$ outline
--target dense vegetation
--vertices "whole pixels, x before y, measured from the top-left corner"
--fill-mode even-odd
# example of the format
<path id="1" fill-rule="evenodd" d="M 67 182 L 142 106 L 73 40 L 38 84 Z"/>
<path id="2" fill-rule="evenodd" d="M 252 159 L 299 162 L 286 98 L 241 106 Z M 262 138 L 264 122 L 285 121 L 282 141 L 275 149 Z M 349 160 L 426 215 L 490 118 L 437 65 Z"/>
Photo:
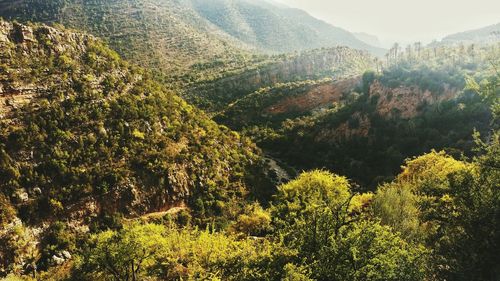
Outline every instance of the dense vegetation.
<path id="1" fill-rule="evenodd" d="M 103 39 L 115 50 L 126 59 L 137 64 L 162 71 L 163 76 L 172 77 L 171 81 L 179 82 L 176 77 L 192 72 L 205 72 L 195 66 L 201 64 L 209 65 L 216 71 L 237 67 L 249 60 L 253 60 L 252 55 L 238 40 L 225 35 L 190 8 L 187 1 L 163 0 L 159 1 L 147 0 L 96 0 L 90 1 L 58 0 L 54 1 L 36 0 L 17 1 L 3 0 L 0 4 L 0 16 L 11 20 L 15 20 L 62 24 L 68 27 L 88 32 Z M 193 77 L 197 74 L 188 74 Z"/>
<path id="2" fill-rule="evenodd" d="M 215 1 L 175 0 L 98 0 L 89 1 L 63 0 L 48 1 L 44 0 L 24 0 L 20 1 L 0 0 L 0 16 L 10 20 L 16 20 L 63 24 L 68 27 L 86 31 L 105 40 L 115 50 L 126 59 L 137 64 L 161 71 L 160 75 L 166 78 L 170 83 L 181 84 L 221 72 L 241 69 L 266 59 L 263 55 L 256 54 L 256 50 L 268 53 L 277 53 L 310 50 L 316 48 L 344 45 L 363 50 L 369 50 L 382 56 L 384 50 L 370 46 L 356 39 L 351 33 L 318 20 L 302 11 L 286 8 L 264 1 L 251 1 L 243 0 L 233 1 L 219 0 Z M 297 22 L 297 16 L 302 20 Z"/>
<path id="3" fill-rule="evenodd" d="M 344 174 L 361 184 L 364 189 L 372 189 L 380 182 L 391 180 L 398 170 L 401 162 L 408 157 L 421 154 L 433 149 L 444 150 L 457 157 L 464 153 L 470 156 L 473 145 L 472 133 L 475 129 L 486 134 L 489 127 L 490 111 L 488 104 L 472 90 L 464 90 L 467 77 L 473 77 L 479 81 L 495 72 L 491 66 L 491 59 L 498 59 L 498 46 L 483 48 L 447 48 L 425 49 L 405 53 L 389 60 L 388 64 L 381 73 L 368 72 L 358 81 L 333 81 L 325 80 L 280 84 L 261 89 L 233 104 L 215 118 L 219 122 L 250 136 L 265 150 L 298 170 L 304 169 L 325 168 Z M 313 103 L 324 98 L 322 103 Z"/>
<path id="4" fill-rule="evenodd" d="M 374 67 L 374 59 L 366 53 L 343 47 L 328 48 L 306 52 L 298 54 L 273 56 L 257 64 L 253 64 L 249 67 L 235 71 L 222 72 L 215 76 L 209 76 L 190 85 L 186 91 L 185 97 L 192 103 L 209 112 L 218 112 L 223 110 L 256 91 L 263 88 L 271 87 L 280 87 L 281 83 L 296 82 L 300 83 L 304 80 L 330 78 L 342 78 L 359 75 L 365 71 Z"/>
<path id="5" fill-rule="evenodd" d="M 469 44 L 473 43 L 478 44 L 488 44 L 497 42 L 500 37 L 500 22 L 489 26 L 473 30 L 458 33 L 449 35 L 445 37 L 439 42 L 433 42 L 433 44 L 438 45 L 450 45 Z"/>
<path id="6" fill-rule="evenodd" d="M 371 46 L 357 39 L 352 33 L 324 22 L 313 17 L 301 10 L 287 7 L 270 1 L 251 1 L 245 0 L 241 1 L 217 0 L 206 1 L 202 0 L 190 0 L 198 14 L 234 37 L 250 45 L 269 52 L 278 53 L 301 51 L 325 47 L 340 46 L 347 46 L 351 48 L 368 51 L 373 54 L 383 55 L 385 50 Z"/>
<path id="7" fill-rule="evenodd" d="M 26 223 L 37 224 L 45 220 L 72 218 L 75 222 L 87 224 L 111 214 L 134 216 L 154 211 L 162 211 L 185 204 L 191 207 L 200 223 L 214 217 L 234 217 L 247 196 L 255 193 L 249 186 L 266 187 L 262 159 L 257 148 L 246 139 L 208 119 L 202 112 L 185 103 L 182 99 L 152 80 L 147 72 L 130 66 L 115 53 L 93 37 L 55 29 L 45 26 L 25 26 L 2 21 L 0 33 L 0 76 L 2 97 L 0 108 L 3 116 L 0 122 L 0 185 L 2 206 L 7 206 L 2 216 L 2 226 L 11 222 L 15 213 Z M 9 205 L 9 201 L 14 202 L 14 209 Z"/>
<path id="8" fill-rule="evenodd" d="M 0 20 L 0 278 L 11 280 L 207 280 L 369 281 L 500 280 L 500 105 L 499 46 L 422 47 L 418 43 L 402 52 L 397 44 L 390 50 L 384 62 L 363 52 L 339 47 L 282 55 L 255 55 L 239 48 L 243 41 L 263 48 L 292 47 L 278 44 L 284 37 L 269 33 L 275 26 L 264 26 L 253 14 L 279 17 L 304 40 L 315 40 L 302 34 L 311 28 L 324 30 L 326 25 L 297 11 L 277 8 L 267 2 L 253 1 L 96 0 L 0 1 L 0 14 L 27 20 L 61 22 L 102 36 L 121 52 L 141 64 L 162 69 L 161 74 L 131 65 L 93 36 L 61 28 Z M 181 96 L 208 111 L 221 126 L 211 120 L 206 113 L 182 100 Z M 226 10 L 220 15 L 209 3 Z"/>
<path id="9" fill-rule="evenodd" d="M 57 276 L 61 279 L 80 280 L 139 280 L 147 277 L 156 280 L 438 280 L 496 280 L 500 274 L 498 270 L 500 193 L 498 189 L 499 181 L 499 140 L 496 134 L 489 145 L 479 143 L 480 154 L 470 162 L 456 160 L 442 152 L 434 152 L 409 160 L 400 175 L 391 183 L 381 186 L 376 193 L 357 194 L 352 191 L 352 186 L 346 178 L 322 171 L 305 172 L 295 180 L 280 186 L 271 207 L 267 209 L 256 207 L 248 208 L 248 215 L 241 215 L 226 231 L 201 230 L 191 225 L 180 227 L 175 224 L 180 222 L 179 217 L 168 215 L 147 221 L 118 223 L 115 227 L 88 235 L 71 232 L 60 222 L 49 232 L 45 248 L 63 250 L 78 249 L 75 256 L 63 267 L 54 268 L 39 278 Z M 9 235 L 22 238 L 23 229 Z"/>

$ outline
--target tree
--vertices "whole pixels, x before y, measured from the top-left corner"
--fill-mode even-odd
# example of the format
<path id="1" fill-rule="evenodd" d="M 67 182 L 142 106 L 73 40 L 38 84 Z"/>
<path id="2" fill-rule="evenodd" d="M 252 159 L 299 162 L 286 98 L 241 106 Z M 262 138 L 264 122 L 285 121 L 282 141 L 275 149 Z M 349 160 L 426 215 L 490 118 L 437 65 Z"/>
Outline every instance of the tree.
<path id="1" fill-rule="evenodd" d="M 349 182 L 345 178 L 323 171 L 314 171 L 301 174 L 296 180 L 279 187 L 273 209 L 275 221 L 279 234 L 283 237 L 285 246 L 298 251 L 297 259 L 302 261 L 311 268 L 311 277 L 317 280 L 423 280 L 426 275 L 426 263 L 427 251 L 421 246 L 405 241 L 396 233 L 386 226 L 382 226 L 376 221 L 371 219 L 366 212 L 359 212 L 359 205 L 371 196 L 356 196 L 351 193 Z"/>
<path id="2" fill-rule="evenodd" d="M 493 114 L 492 129 L 497 130 L 500 128 L 500 89 L 500 71 L 498 67 L 499 63 L 495 66 L 495 62 L 492 62 L 494 70 L 496 73 L 496 75 L 487 79 L 477 82 L 474 78 L 470 76 L 466 76 L 467 83 L 466 88 L 467 89 L 474 91 L 480 95 L 484 100 L 486 102 L 491 105 L 491 109 Z"/>
<path id="3" fill-rule="evenodd" d="M 407 184 L 390 183 L 379 187 L 373 201 L 372 207 L 374 214 L 380 218 L 383 225 L 388 225 L 400 232 L 403 237 L 413 241 L 423 241 L 426 232 L 425 225 L 421 221 L 421 212 L 419 206 L 419 199 L 418 197 Z"/>
<path id="4" fill-rule="evenodd" d="M 447 270 L 440 272 L 443 277 L 449 280 L 500 280 L 500 259 L 498 255 L 500 251 L 500 136 L 497 131 L 492 137 L 488 144 L 478 141 L 480 156 L 476 157 L 473 162 L 475 169 L 463 171 L 453 175 L 450 179 L 451 192 L 453 200 L 453 210 L 454 216 L 444 222 L 442 228 L 442 236 L 447 238 L 441 240 L 436 249 L 437 253 L 448 266 Z"/>
<path id="5" fill-rule="evenodd" d="M 500 188 L 500 147 L 498 134 L 494 134 L 489 144 L 482 143 L 477 137 L 478 145 L 483 154 L 470 163 L 456 160 L 442 152 L 433 152 L 407 161 L 402 172 L 394 182 L 380 187 L 374 198 L 373 209 L 375 214 L 381 218 L 381 222 L 392 227 L 408 239 L 424 242 L 427 247 L 433 250 L 432 261 L 436 275 L 445 280 L 497 280 L 500 275 L 498 253 L 500 249 Z"/>
<path id="6" fill-rule="evenodd" d="M 118 231 L 108 230 L 92 236 L 90 244 L 84 256 L 84 261 L 86 269 L 90 272 L 94 272 L 104 279 L 127 280 L 137 280 L 145 273 L 146 269 L 156 263 L 156 259 L 161 252 L 165 242 L 163 235 L 165 232 L 165 228 L 159 225 L 148 224 L 144 225 L 135 224 Z"/>

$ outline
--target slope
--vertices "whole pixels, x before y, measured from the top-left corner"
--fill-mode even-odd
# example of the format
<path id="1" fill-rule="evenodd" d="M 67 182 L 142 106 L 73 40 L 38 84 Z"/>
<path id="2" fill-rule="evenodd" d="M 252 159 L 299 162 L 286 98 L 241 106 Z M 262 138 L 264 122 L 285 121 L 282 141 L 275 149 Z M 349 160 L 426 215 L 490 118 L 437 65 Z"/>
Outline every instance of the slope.
<path id="1" fill-rule="evenodd" d="M 73 218 L 75 222 L 88 223 L 98 215 L 118 212 L 128 216 L 134 216 L 187 203 L 201 220 L 216 214 L 223 216 L 229 213 L 224 203 L 233 198 L 232 209 L 250 193 L 249 181 L 259 180 L 261 159 L 256 148 L 248 140 L 208 119 L 202 112 L 185 103 L 179 96 L 152 80 L 148 72 L 131 66 L 120 59 L 118 55 L 92 36 L 41 25 L 25 25 L 0 21 L 0 154 L 0 190 L 15 206 L 19 216 L 24 222 L 31 223 L 59 218 Z"/>
<path id="2" fill-rule="evenodd" d="M 105 40 L 114 49 L 126 59 L 141 65 L 162 70 L 167 76 L 177 72 L 186 73 L 190 66 L 201 61 L 232 61 L 236 59 L 240 60 L 240 55 L 247 53 L 241 50 L 247 48 L 242 43 L 221 31 L 216 27 L 197 15 L 194 11 L 187 6 L 185 1 L 165 0 L 103 0 L 87 1 L 71 0 L 67 1 L 23 0 L 19 1 L 1 0 L 0 5 L 0 16 L 9 19 L 50 23 L 60 23 L 68 27 L 86 31 Z"/>
<path id="3" fill-rule="evenodd" d="M 492 75 L 491 58 L 498 59 L 499 47 L 471 48 L 438 48 L 421 49 L 418 55 L 414 52 L 399 54 L 381 73 L 367 72 L 361 77 L 288 82 L 264 87 L 238 100 L 215 116 L 216 121 L 249 136 L 267 153 L 298 170 L 325 168 L 348 176 L 369 189 L 384 181 L 390 180 L 399 170 L 399 164 L 406 158 L 427 152 L 431 149 L 446 149 L 449 153 L 459 157 L 460 152 L 470 153 L 474 144 L 472 136 L 475 129 L 486 134 L 491 114 L 488 103 L 472 92 L 464 89 L 467 74 L 479 80 Z"/>
<path id="4" fill-rule="evenodd" d="M 108 44 L 127 60 L 148 67 L 160 70 L 171 82 L 192 81 L 208 73 L 239 69 L 249 61 L 260 60 L 254 53 L 258 51 L 277 53 L 343 45 L 366 50 L 382 55 L 384 51 L 370 46 L 359 41 L 350 33 L 320 21 L 299 10 L 285 8 L 264 2 L 240 0 L 236 1 L 215 0 L 207 1 L 187 0 L 183 1 L 169 0 L 95 0 L 91 1 L 71 0 L 57 0 L 53 1 L 37 0 L 0 0 L 0 18 L 50 23 L 60 23 L 68 27 L 86 31 L 105 40 Z"/>
<path id="5" fill-rule="evenodd" d="M 479 44 L 487 44 L 496 43 L 500 41 L 500 23 L 473 30 L 463 32 L 449 35 L 443 38 L 438 44 L 454 45 L 463 44 L 470 44 L 474 43 Z"/>
<path id="6" fill-rule="evenodd" d="M 327 48 L 285 55 L 275 55 L 237 70 L 216 73 L 189 85 L 184 96 L 192 103 L 209 112 L 219 112 L 224 110 L 229 106 L 248 95 L 262 88 L 272 87 L 281 83 L 298 82 L 306 80 L 314 80 L 326 78 L 335 79 L 361 75 L 364 71 L 375 68 L 375 61 L 373 57 L 364 52 L 344 47 Z"/>
<path id="7" fill-rule="evenodd" d="M 285 6 L 276 4 L 270 1 L 256 1 L 240 0 L 236 1 L 224 0 L 191 0 L 194 8 L 200 15 L 229 34 L 246 43 L 274 53 L 279 53 L 308 50 L 325 47 L 344 46 L 367 51 L 381 56 L 385 54 L 385 50 L 371 46 L 357 39 L 352 33 L 317 19 L 302 10 L 289 8 Z"/>

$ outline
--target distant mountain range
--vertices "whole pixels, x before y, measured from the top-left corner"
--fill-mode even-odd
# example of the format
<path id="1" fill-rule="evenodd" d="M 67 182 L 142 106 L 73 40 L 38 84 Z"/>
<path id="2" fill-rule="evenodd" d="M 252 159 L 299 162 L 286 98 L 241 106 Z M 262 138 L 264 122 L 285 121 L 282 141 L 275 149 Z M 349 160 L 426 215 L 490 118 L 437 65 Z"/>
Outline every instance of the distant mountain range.
<path id="1" fill-rule="evenodd" d="M 356 38 L 372 46 L 383 48 L 382 45 L 382 44 L 377 36 L 363 32 L 356 32 L 354 33 L 353 33 Z"/>
<path id="2" fill-rule="evenodd" d="M 445 37 L 439 42 L 436 44 L 445 45 L 454 45 L 462 43 L 465 44 L 469 44 L 473 43 L 480 44 L 488 44 L 493 43 L 500 42 L 500 23 L 481 28 L 463 32 L 452 34 Z"/>

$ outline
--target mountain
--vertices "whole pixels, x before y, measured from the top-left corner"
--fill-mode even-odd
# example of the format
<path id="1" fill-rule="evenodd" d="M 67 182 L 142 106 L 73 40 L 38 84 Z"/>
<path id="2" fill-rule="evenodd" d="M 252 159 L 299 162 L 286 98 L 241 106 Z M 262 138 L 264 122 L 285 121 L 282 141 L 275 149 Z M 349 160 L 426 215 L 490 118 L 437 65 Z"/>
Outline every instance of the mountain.
<path id="1" fill-rule="evenodd" d="M 230 62 L 240 58 L 249 47 L 228 35 L 201 17 L 189 7 L 187 1 L 165 0 L 158 1 L 154 0 L 113 0 L 81 1 L 75 0 L 65 1 L 25 0 L 13 2 L 9 0 L 0 0 L 0 16 L 6 19 L 15 19 L 23 21 L 32 21 L 48 23 L 59 23 L 71 28 L 87 31 L 91 34 L 103 39 L 115 50 L 125 58 L 140 65 L 161 70 L 167 75 L 189 72 L 192 65 L 201 62 L 215 62 L 219 61 Z"/>
<path id="2" fill-rule="evenodd" d="M 164 76 L 174 76 L 180 73 L 197 77 L 196 72 L 211 72 L 238 68 L 248 60 L 252 60 L 252 54 L 258 51 L 269 53 L 286 52 L 341 45 L 367 50 L 380 55 L 384 53 L 383 49 L 374 48 L 358 40 L 350 33 L 314 18 L 302 11 L 288 8 L 268 2 L 240 0 L 235 1 L 217 0 L 204 1 L 196 0 L 106 0 L 86 1 L 70 0 L 66 1 L 24 0 L 16 1 L 0 0 L 0 18 L 49 23 L 60 23 L 68 27 L 86 31 L 103 39 L 124 58 L 141 65 L 162 70 Z M 201 63 L 204 69 L 197 67 Z"/>
<path id="3" fill-rule="evenodd" d="M 352 33 L 324 22 L 313 17 L 304 11 L 276 4 L 270 1 L 228 0 L 191 0 L 194 8 L 201 16 L 234 37 L 250 45 L 275 53 L 281 53 L 314 49 L 325 47 L 344 46 L 367 51 L 381 56 L 385 54 L 385 50 L 370 45 L 357 39 Z"/>
<path id="4" fill-rule="evenodd" d="M 358 39 L 364 42 L 369 45 L 377 47 L 382 48 L 382 45 L 378 37 L 374 35 L 363 32 L 356 32 L 352 34 Z"/>
<path id="5" fill-rule="evenodd" d="M 500 42 L 500 23 L 492 25 L 486 27 L 454 34 L 444 37 L 438 44 L 454 45 L 461 44 L 473 44 L 471 43 L 480 44 L 488 44 Z"/>
<path id="6" fill-rule="evenodd" d="M 37 225 L 42 222 L 70 218 L 76 224 L 87 225 L 101 216 L 109 214 L 120 214 L 134 217 L 148 212 L 163 211 L 173 207 L 187 205 L 200 214 L 199 219 L 207 218 L 214 214 L 229 214 L 227 207 L 242 204 L 251 191 L 250 183 L 264 179 L 259 177 L 263 161 L 257 148 L 248 140 L 210 120 L 203 112 L 189 105 L 172 91 L 154 81 L 147 71 L 130 65 L 93 36 L 63 29 L 36 24 L 23 25 L 0 20 L 0 161 L 0 193 L 10 201 L 23 223 Z M 266 186 L 264 181 L 251 185 L 262 189 Z M 231 198 L 235 201 L 229 205 L 224 204 Z"/>

